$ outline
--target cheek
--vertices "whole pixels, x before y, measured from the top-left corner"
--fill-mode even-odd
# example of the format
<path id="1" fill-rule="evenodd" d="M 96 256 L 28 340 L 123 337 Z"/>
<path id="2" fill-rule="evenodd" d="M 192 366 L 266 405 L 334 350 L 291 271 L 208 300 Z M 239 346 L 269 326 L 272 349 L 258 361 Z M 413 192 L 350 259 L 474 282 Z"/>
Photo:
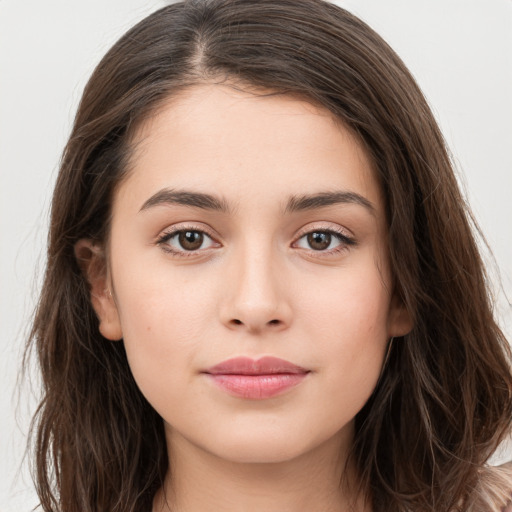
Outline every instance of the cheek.
<path id="1" fill-rule="evenodd" d="M 316 359 L 319 369 L 325 372 L 334 396 L 339 396 L 342 402 L 352 394 L 355 401 L 361 401 L 361 396 L 365 400 L 371 394 L 379 376 L 388 340 L 388 315 L 390 304 L 389 295 L 378 270 L 367 267 L 359 271 L 352 269 L 349 274 L 342 276 L 325 287 L 319 299 L 310 302 L 310 307 L 306 309 L 303 327 L 308 333 L 308 338 L 315 340 L 317 354 Z"/>
<path id="2" fill-rule="evenodd" d="M 306 319 L 306 323 L 321 331 L 321 338 L 336 336 L 348 341 L 352 339 L 361 342 L 366 339 L 370 344 L 387 335 L 387 327 L 390 304 L 390 296 L 380 273 L 376 267 L 368 266 L 357 268 L 343 269 L 333 274 L 331 279 L 325 279 L 321 288 L 318 288 L 316 293 L 303 293 L 301 297 L 303 315 Z M 301 322 L 300 316 L 297 320 Z"/>
<path id="3" fill-rule="evenodd" d="M 198 280 L 192 267 L 185 270 L 177 269 L 159 253 L 157 258 L 147 261 L 143 254 L 138 260 L 135 256 L 128 260 L 119 259 L 113 274 L 118 305 L 124 337 L 145 336 L 149 333 L 158 339 L 162 337 L 179 343 L 183 340 L 193 340 L 195 334 L 209 315 L 212 303 L 213 284 L 207 280 Z"/>
<path id="4" fill-rule="evenodd" d="M 125 347 L 131 370 L 136 381 L 143 394 L 152 400 L 157 399 L 163 388 L 168 393 L 179 394 L 190 379 L 197 364 L 195 359 L 200 343 L 211 324 L 212 314 L 212 303 L 208 287 L 198 286 L 187 279 L 171 273 L 167 264 L 157 268 L 146 265 L 129 265 L 126 263 L 117 265 L 114 275 L 116 285 L 115 290 Z"/>

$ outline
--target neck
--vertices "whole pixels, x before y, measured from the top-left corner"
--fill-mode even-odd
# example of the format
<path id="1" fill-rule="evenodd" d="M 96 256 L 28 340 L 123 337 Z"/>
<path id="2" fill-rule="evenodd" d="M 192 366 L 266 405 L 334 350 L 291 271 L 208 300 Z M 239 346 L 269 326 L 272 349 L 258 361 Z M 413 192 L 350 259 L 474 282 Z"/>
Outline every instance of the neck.
<path id="1" fill-rule="evenodd" d="M 369 512 L 369 507 L 354 493 L 355 471 L 344 470 L 346 461 L 346 441 L 343 433 L 327 441 L 322 445 L 291 460 L 269 463 L 241 463 L 223 459 L 194 445 L 176 432 L 168 432 L 167 439 L 170 455 L 170 469 L 163 488 L 157 494 L 154 501 L 153 512 L 201 512 L 205 510 L 221 510 L 225 512 L 254 512 L 264 510 L 268 512 L 295 512 L 299 510 L 321 510 L 325 512 Z"/>

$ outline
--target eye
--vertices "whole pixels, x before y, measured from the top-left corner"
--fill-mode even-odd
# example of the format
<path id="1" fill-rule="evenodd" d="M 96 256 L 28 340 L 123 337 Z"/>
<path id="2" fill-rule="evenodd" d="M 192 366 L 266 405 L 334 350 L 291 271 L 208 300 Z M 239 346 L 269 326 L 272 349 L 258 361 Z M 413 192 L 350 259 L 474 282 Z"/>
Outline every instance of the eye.
<path id="1" fill-rule="evenodd" d="M 214 247 L 218 245 L 208 234 L 201 230 L 195 229 L 181 229 L 177 230 L 173 230 L 165 233 L 157 240 L 157 244 L 161 246 L 165 250 L 172 253 L 190 253 Z"/>
<path id="2" fill-rule="evenodd" d="M 344 234 L 333 230 L 314 230 L 303 235 L 295 242 L 295 246 L 304 249 L 312 250 L 316 252 L 331 252 L 335 253 L 346 248 L 351 245 L 355 245 L 355 241 Z"/>

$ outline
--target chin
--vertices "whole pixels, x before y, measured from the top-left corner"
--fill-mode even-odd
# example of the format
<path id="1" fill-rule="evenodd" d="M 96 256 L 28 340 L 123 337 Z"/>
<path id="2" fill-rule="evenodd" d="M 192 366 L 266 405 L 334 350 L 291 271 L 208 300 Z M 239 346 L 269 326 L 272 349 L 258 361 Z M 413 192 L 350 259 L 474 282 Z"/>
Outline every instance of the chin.
<path id="1" fill-rule="evenodd" d="M 239 436 L 234 435 L 215 443 L 211 443 L 206 449 L 218 457 L 234 463 L 249 464 L 276 464 L 290 461 L 299 457 L 314 449 L 316 444 L 323 444 L 314 442 L 310 439 L 301 439 L 301 438 L 283 434 L 272 436 L 265 432 L 251 435 Z"/>
<path id="2" fill-rule="evenodd" d="M 217 456 L 231 462 L 241 464 L 276 464 L 290 461 L 300 456 L 304 452 L 297 447 L 284 447 L 281 445 L 270 445 L 251 446 L 246 446 L 234 448 L 230 447 L 224 450 L 218 450 Z"/>

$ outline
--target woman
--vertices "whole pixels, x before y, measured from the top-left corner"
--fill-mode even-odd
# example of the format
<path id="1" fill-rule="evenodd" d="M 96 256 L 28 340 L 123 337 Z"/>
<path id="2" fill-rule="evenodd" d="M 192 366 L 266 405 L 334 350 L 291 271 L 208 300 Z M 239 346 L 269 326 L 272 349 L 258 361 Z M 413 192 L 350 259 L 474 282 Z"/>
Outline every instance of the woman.
<path id="1" fill-rule="evenodd" d="M 179 2 L 156 12 L 128 32 L 105 56 L 87 85 L 63 159 L 53 200 L 46 279 L 31 337 L 40 359 L 45 394 L 34 423 L 37 484 L 43 510 L 76 511 L 312 510 L 403 511 L 498 510 L 507 505 L 512 488 L 508 470 L 484 465 L 510 428 L 512 383 L 509 347 L 493 318 L 481 261 L 442 136 L 417 85 L 395 53 L 365 24 L 337 6 L 316 0 Z"/>

